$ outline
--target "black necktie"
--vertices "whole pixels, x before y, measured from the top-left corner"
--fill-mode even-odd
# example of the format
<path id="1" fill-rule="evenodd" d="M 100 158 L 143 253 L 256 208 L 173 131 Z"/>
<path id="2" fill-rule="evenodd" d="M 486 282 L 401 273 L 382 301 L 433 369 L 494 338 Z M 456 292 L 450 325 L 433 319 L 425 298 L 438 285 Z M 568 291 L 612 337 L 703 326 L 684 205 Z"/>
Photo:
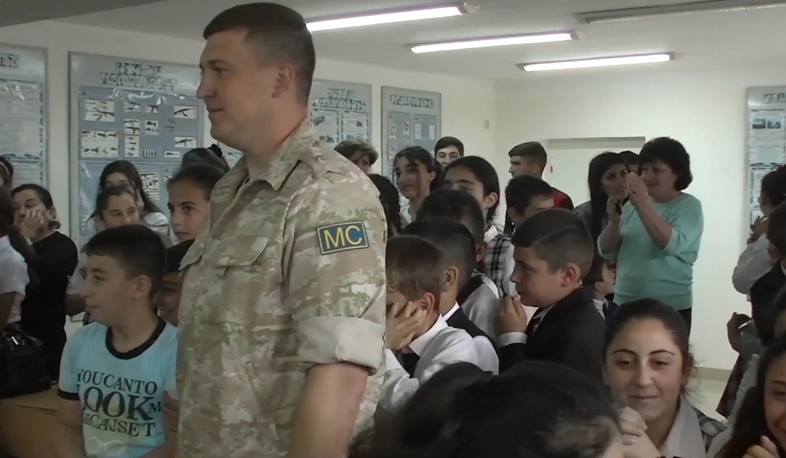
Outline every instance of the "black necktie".
<path id="1" fill-rule="evenodd" d="M 414 376 L 416 366 L 419 360 L 419 356 L 413 352 L 411 353 L 401 353 L 402 363 L 403 367 L 411 377 Z"/>
<path id="2" fill-rule="evenodd" d="M 527 327 L 526 332 L 526 336 L 530 337 L 534 334 L 538 326 L 542 320 L 543 316 L 545 313 L 545 309 L 538 309 L 530 321 Z"/>

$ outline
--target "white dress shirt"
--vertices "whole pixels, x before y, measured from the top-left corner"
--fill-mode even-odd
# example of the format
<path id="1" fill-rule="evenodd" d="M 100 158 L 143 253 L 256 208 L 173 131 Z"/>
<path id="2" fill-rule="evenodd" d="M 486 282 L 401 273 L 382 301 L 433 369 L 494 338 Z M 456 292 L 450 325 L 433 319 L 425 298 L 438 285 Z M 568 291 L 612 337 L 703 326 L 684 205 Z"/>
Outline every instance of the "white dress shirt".
<path id="1" fill-rule="evenodd" d="M 442 316 L 438 316 L 434 324 L 428 331 L 411 342 L 409 348 L 420 357 L 411 378 L 390 348 L 385 350 L 384 373 L 384 380 L 380 395 L 379 408 L 389 412 L 401 407 L 417 390 L 435 374 L 445 367 L 455 363 L 464 362 L 479 365 L 479 359 L 475 345 L 471 337 L 465 331 L 449 327 Z"/>
<path id="2" fill-rule="evenodd" d="M 26 261 L 10 244 L 10 240 L 8 236 L 2 236 L 0 240 L 0 294 L 14 293 L 7 324 L 15 323 L 21 321 L 21 303 L 25 296 L 25 291 L 29 282 L 29 278 Z"/>
<path id="3" fill-rule="evenodd" d="M 495 375 L 499 373 L 499 359 L 496 351 L 491 341 L 486 336 L 477 336 L 472 338 L 474 344 L 479 358 L 478 366 L 483 370 L 495 374 Z M 454 313 L 460 309 L 459 305 L 455 304 L 447 313 L 443 315 L 443 320 L 448 321 Z"/>
<path id="4" fill-rule="evenodd" d="M 497 338 L 496 327 L 496 320 L 499 313 L 500 303 L 500 295 L 499 290 L 494 282 L 486 276 L 482 275 L 483 284 L 467 297 L 467 299 L 460 305 L 464 312 L 471 321 L 493 339 Z"/>
<path id="5" fill-rule="evenodd" d="M 718 422 L 707 419 L 702 424 L 696 411 L 684 396 L 680 401 L 680 406 L 671 429 L 660 451 L 665 458 L 704 458 L 708 457 L 707 436 L 716 438 L 722 430 L 722 425 Z"/>

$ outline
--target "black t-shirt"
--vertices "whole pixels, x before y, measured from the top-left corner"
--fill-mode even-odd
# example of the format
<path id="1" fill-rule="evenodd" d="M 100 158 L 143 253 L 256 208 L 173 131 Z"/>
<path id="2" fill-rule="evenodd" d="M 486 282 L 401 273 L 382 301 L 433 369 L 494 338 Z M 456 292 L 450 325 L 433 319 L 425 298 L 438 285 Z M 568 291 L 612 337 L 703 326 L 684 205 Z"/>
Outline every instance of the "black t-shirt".
<path id="1" fill-rule="evenodd" d="M 782 289 L 786 284 L 786 278 L 779 262 L 778 264 L 756 282 L 750 290 L 750 296 L 752 308 L 752 317 L 759 333 L 762 342 L 766 345 L 774 338 L 774 324 L 777 317 L 775 300 Z"/>
<path id="2" fill-rule="evenodd" d="M 35 336 L 45 341 L 51 338 L 53 333 L 59 335 L 65 323 L 65 295 L 69 276 L 73 273 L 77 263 L 78 256 L 76 246 L 72 240 L 58 231 L 51 235 L 33 244 L 35 255 L 33 266 L 39 281 L 37 286 L 28 291 L 25 299 L 22 304 L 22 325 L 25 330 Z"/>

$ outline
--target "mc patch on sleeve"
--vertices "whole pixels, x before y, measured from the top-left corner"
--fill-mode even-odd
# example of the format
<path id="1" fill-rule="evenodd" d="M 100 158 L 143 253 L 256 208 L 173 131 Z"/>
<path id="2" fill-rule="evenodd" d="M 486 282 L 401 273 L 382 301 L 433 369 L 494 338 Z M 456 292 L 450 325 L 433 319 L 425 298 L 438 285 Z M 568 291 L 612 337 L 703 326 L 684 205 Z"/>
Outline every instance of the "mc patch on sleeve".
<path id="1" fill-rule="evenodd" d="M 362 221 L 354 221 L 319 227 L 317 230 L 321 254 L 326 255 L 351 250 L 368 248 L 369 244 L 365 226 Z"/>

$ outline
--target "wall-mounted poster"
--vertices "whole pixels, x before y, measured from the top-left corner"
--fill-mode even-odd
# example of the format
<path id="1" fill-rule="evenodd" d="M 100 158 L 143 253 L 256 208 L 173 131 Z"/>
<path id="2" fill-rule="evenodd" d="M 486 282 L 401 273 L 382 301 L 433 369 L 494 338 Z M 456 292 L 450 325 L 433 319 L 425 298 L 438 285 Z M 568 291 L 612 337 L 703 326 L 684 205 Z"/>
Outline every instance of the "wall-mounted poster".
<path id="1" fill-rule="evenodd" d="M 46 51 L 41 49 L 0 44 L 0 154 L 8 159 L 14 168 L 13 186 L 28 183 L 47 185 L 47 130 Z"/>
<path id="2" fill-rule="evenodd" d="M 759 195 L 762 178 L 770 171 L 786 162 L 786 87 L 761 87 L 748 89 L 747 106 L 747 160 L 749 199 L 746 211 L 751 224 L 761 213 L 759 206 Z"/>
<path id="3" fill-rule="evenodd" d="M 135 164 L 140 173 L 144 189 L 161 209 L 165 209 L 168 201 L 166 182 L 179 168 L 183 154 L 191 149 L 202 145 L 203 111 L 195 95 L 200 79 L 198 67 L 105 56 L 70 53 L 71 109 L 71 153 L 72 175 L 72 193 L 78 199 L 72 199 L 72 234 L 78 234 L 82 242 L 87 233 L 86 224 L 94 209 L 97 188 L 101 172 L 106 165 L 117 160 L 127 160 Z"/>
<path id="4" fill-rule="evenodd" d="M 309 107 L 311 122 L 319 134 L 321 141 L 331 148 L 342 141 L 347 140 L 355 140 L 370 141 L 371 135 L 371 86 L 366 84 L 351 83 L 325 80 L 314 80 L 309 100 Z"/>
<path id="5" fill-rule="evenodd" d="M 387 87 L 382 87 L 382 173 L 389 178 L 393 178 L 393 160 L 397 152 L 407 147 L 414 146 L 420 146 L 432 152 L 435 144 L 441 135 L 441 94 L 437 93 Z"/>

